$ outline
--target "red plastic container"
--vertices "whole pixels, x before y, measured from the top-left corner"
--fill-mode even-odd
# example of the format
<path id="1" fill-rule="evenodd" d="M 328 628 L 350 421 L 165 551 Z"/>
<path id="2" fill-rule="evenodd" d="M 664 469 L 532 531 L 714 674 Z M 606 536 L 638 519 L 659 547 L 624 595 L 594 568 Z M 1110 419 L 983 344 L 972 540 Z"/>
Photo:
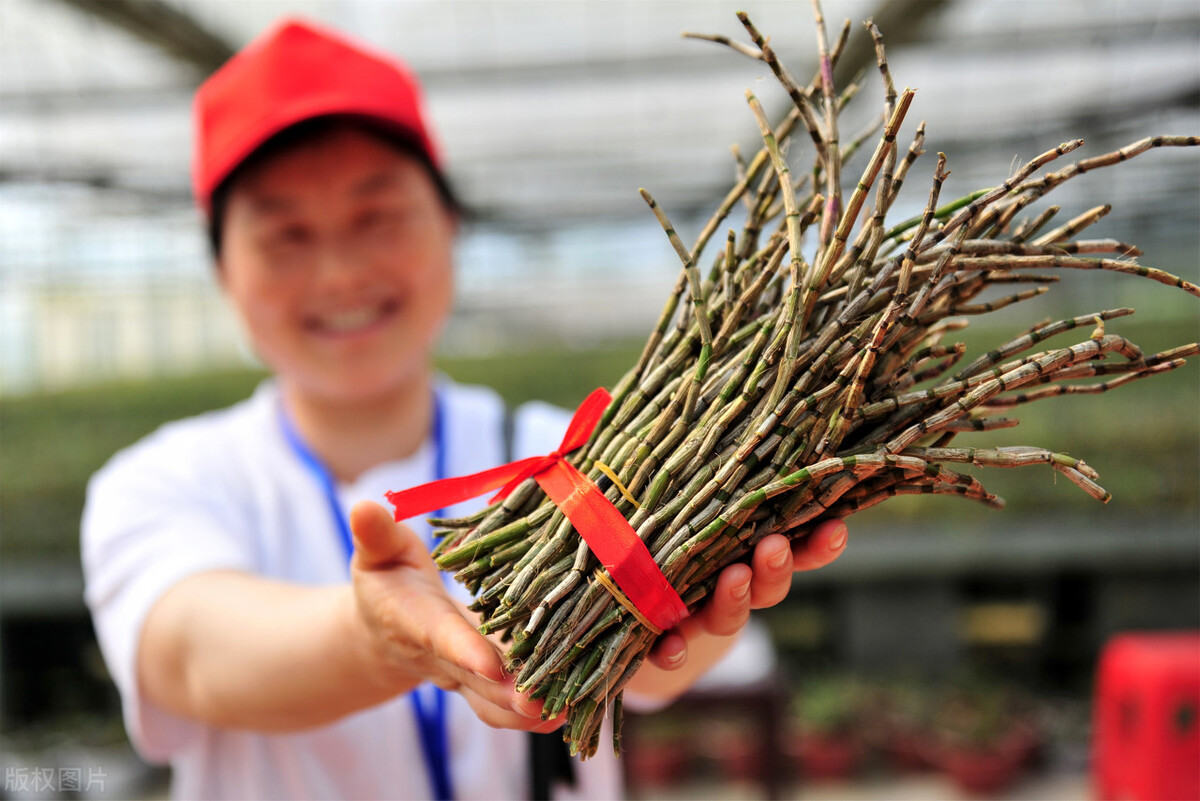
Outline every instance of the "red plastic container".
<path id="1" fill-rule="evenodd" d="M 1097 796 L 1101 799 L 1126 799 L 1168 801 L 1200 799 L 1200 631 L 1156 634 L 1121 634 L 1110 640 L 1100 657 L 1094 713 L 1093 774 Z"/>

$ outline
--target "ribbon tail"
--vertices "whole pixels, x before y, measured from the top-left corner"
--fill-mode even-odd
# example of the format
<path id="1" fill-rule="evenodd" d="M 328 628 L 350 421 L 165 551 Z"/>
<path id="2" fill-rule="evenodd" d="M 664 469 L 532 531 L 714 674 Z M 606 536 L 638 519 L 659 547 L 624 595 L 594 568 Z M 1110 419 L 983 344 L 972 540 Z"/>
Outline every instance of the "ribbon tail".
<path id="1" fill-rule="evenodd" d="M 573 416 L 564 435 L 559 448 L 559 453 L 566 454 L 585 444 L 589 438 L 612 399 L 610 394 L 605 388 L 601 387 L 592 391 L 579 406 Z"/>
<path id="2" fill-rule="evenodd" d="M 473 474 L 436 481 L 398 492 L 387 492 L 386 498 L 394 507 L 394 518 L 397 522 L 448 507 L 523 478 L 542 461 L 544 457 L 531 457 Z"/>
<path id="3" fill-rule="evenodd" d="M 558 461 L 550 468 L 534 475 L 536 481 L 572 523 L 607 570 L 616 584 L 648 620 L 663 631 L 671 629 L 687 616 L 687 610 L 680 597 L 659 569 L 648 549 L 625 518 L 594 484 L 566 461 Z"/>
<path id="4" fill-rule="evenodd" d="M 531 476 L 529 471 L 523 471 L 511 479 L 500 488 L 489 500 L 489 504 L 493 504 L 505 498 L 510 494 L 524 481 Z"/>

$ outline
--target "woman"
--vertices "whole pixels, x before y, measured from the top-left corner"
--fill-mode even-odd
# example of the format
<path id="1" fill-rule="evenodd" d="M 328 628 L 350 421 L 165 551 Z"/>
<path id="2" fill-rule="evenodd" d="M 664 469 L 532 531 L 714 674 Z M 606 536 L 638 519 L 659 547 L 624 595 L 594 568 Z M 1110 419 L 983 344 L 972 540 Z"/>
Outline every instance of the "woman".
<path id="1" fill-rule="evenodd" d="M 540 704 L 516 692 L 495 644 L 475 631 L 461 590 L 445 582 L 428 556 L 424 521 L 396 524 L 376 502 L 384 492 L 504 462 L 504 407 L 492 392 L 434 379 L 430 357 L 451 303 L 456 204 L 444 179 L 415 79 L 400 65 L 311 25 L 289 21 L 250 45 L 208 80 L 197 93 L 196 196 L 210 223 L 219 281 L 257 353 L 274 374 L 250 399 L 226 410 L 171 424 L 113 458 L 92 480 L 82 527 L 87 596 L 107 662 L 121 692 L 130 737 L 146 759 L 172 763 L 176 797 L 509 798 L 529 795 L 524 731 L 551 732 L 562 720 L 541 721 Z M 785 596 L 793 570 L 827 564 L 845 547 L 845 528 L 839 523 L 821 527 L 795 555 L 783 536 L 763 540 L 749 565 L 726 568 L 708 605 L 665 636 L 628 688 L 632 706 L 662 703 L 683 691 L 727 650 L 752 608 L 774 604 Z M 514 455 L 548 452 L 556 446 L 566 418 L 548 407 L 532 405 L 516 413 Z M 581 766 L 565 796 L 614 797 L 621 791 L 612 758 L 599 757 Z M 445 510 L 454 515 L 478 508 L 478 501 Z"/>

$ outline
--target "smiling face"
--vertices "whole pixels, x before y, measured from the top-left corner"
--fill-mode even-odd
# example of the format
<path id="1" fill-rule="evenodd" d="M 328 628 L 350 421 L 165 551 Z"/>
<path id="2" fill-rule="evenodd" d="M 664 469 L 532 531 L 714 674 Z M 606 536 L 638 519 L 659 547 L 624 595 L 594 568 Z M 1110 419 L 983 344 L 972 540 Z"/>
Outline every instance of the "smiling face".
<path id="1" fill-rule="evenodd" d="M 225 205 L 219 266 L 222 286 L 236 309 L 256 351 L 290 390 L 331 402 L 377 401 L 427 374 L 434 344 L 451 305 L 455 216 L 446 208 L 427 169 L 417 160 L 353 125 L 338 125 L 252 166 L 236 178 Z"/>

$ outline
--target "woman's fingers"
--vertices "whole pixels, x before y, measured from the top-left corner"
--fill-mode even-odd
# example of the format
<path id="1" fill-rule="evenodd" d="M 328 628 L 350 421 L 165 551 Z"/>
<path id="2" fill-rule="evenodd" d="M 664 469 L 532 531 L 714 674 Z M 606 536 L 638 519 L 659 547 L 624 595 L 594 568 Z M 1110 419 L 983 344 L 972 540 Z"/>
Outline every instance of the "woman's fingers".
<path id="1" fill-rule="evenodd" d="M 785 598 L 791 587 L 793 571 L 793 553 L 789 540 L 782 535 L 774 534 L 764 538 L 756 547 L 752 558 L 753 578 L 751 585 L 751 608 L 758 609 L 773 606 Z"/>
<path id="2" fill-rule="evenodd" d="M 696 613 L 682 622 L 679 627 L 663 634 L 656 643 L 649 657 L 650 663 L 663 670 L 674 670 L 683 666 L 687 661 L 688 639 L 699 631 L 716 636 L 730 636 L 736 634 L 746 623 L 750 615 L 753 573 L 750 567 L 744 564 L 735 564 L 724 568 L 707 603 Z"/>
<path id="3" fill-rule="evenodd" d="M 677 629 L 663 634 L 655 644 L 649 656 L 650 663 L 663 670 L 674 670 L 680 668 L 686 663 L 687 653 L 687 640 Z"/>
<path id="4" fill-rule="evenodd" d="M 793 543 L 783 535 L 769 535 L 756 545 L 750 564 L 734 564 L 723 570 L 708 602 L 694 615 L 683 622 L 680 627 L 662 635 L 649 655 L 649 662 L 663 670 L 677 669 L 686 663 L 689 633 L 699 630 L 718 636 L 727 636 L 737 633 L 746 623 L 751 609 L 766 608 L 780 603 L 788 594 L 795 571 L 816 569 L 832 562 L 846 549 L 847 529 L 842 520 L 829 520 L 821 523 L 809 534 Z"/>
<path id="5" fill-rule="evenodd" d="M 355 567 L 362 570 L 377 570 L 406 565 L 425 571 L 436 570 L 423 542 L 413 531 L 406 526 L 394 522 L 390 514 L 381 505 L 364 500 L 353 507 L 349 515 L 349 523 L 353 535 L 355 550 L 353 558 Z"/>
<path id="6" fill-rule="evenodd" d="M 565 715 L 560 715 L 549 720 L 542 720 L 540 716 L 541 707 L 540 702 L 530 702 L 526 699 L 527 703 L 536 704 L 536 711 L 530 713 L 517 711 L 503 704 L 498 704 L 491 698 L 473 688 L 464 686 L 459 692 L 463 695 L 477 715 L 484 723 L 494 728 L 512 729 L 541 732 L 551 732 L 562 726 L 565 720 Z"/>
<path id="7" fill-rule="evenodd" d="M 818 569 L 831 563 L 844 552 L 847 542 L 847 527 L 843 520 L 827 520 L 822 522 L 807 536 L 796 540 L 792 546 L 794 569 L 798 571 Z"/>
<path id="8" fill-rule="evenodd" d="M 404 610 L 401 624 L 411 632 L 409 636 L 417 646 L 426 650 L 435 658 L 467 674 L 492 684 L 502 683 L 506 678 L 501 658 L 493 643 L 478 633 L 448 598 L 430 593 L 414 593 L 408 596 L 409 602 Z M 455 676 L 461 682 L 465 683 L 465 676 Z"/>
<path id="9" fill-rule="evenodd" d="M 699 622 L 705 631 L 716 636 L 729 636 L 738 632 L 748 620 L 751 607 L 753 572 L 749 566 L 744 564 L 735 564 L 725 568 L 721 573 L 708 603 L 698 615 Z"/>
<path id="10" fill-rule="evenodd" d="M 457 652 L 463 643 L 443 643 L 441 633 L 435 635 L 430 651 L 441 658 L 429 667 L 430 680 L 445 688 L 468 694 L 504 713 L 515 715 L 526 722 L 539 720 L 543 709 L 542 701 L 532 699 L 516 691 L 513 678 L 497 664 L 495 673 L 470 669 Z"/>
<path id="11" fill-rule="evenodd" d="M 399 568 L 394 572 L 406 578 L 393 583 L 386 592 L 385 608 L 377 615 L 385 637 L 396 651 L 390 663 L 401 673 L 418 676 L 447 690 L 470 693 L 481 703 L 528 721 L 539 719 L 543 705 L 516 692 L 512 679 L 504 670 L 500 655 L 493 644 L 475 630 L 455 604 L 444 593 L 439 583 L 430 583 L 409 568 Z M 497 721 L 507 721 L 507 717 L 493 717 Z"/>

